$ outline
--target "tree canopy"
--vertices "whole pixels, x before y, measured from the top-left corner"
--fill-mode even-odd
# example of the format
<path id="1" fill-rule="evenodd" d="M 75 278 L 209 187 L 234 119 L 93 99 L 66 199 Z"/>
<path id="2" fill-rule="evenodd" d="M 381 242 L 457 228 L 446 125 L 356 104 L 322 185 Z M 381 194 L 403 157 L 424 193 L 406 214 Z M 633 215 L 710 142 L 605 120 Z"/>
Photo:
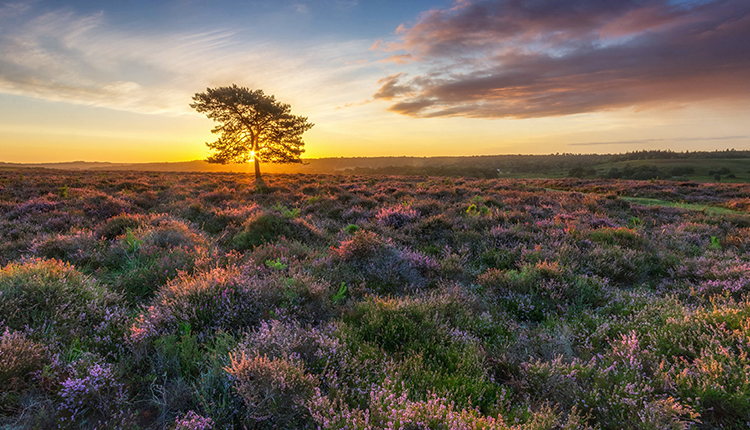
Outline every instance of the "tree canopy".
<path id="1" fill-rule="evenodd" d="M 273 95 L 265 95 L 262 90 L 252 90 L 235 85 L 208 89 L 202 93 L 196 93 L 190 106 L 219 124 L 211 132 L 219 135 L 217 141 L 205 143 L 215 153 L 208 157 L 206 162 L 222 164 L 255 162 L 255 179 L 260 179 L 260 162 L 285 163 L 301 163 L 300 155 L 304 152 L 302 134 L 314 126 L 306 117 L 292 115 L 290 105 L 278 102 Z"/>

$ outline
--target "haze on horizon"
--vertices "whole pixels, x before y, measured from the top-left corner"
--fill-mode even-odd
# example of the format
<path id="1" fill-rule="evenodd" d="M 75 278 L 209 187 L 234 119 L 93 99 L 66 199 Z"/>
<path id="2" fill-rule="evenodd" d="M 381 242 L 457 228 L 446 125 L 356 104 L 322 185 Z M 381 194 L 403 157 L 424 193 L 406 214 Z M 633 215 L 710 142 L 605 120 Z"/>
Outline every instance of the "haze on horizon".
<path id="1" fill-rule="evenodd" d="M 0 162 L 108 161 L 113 162 L 170 162 L 206 158 L 212 122 L 189 108 L 192 95 L 211 87 L 235 84 L 265 90 L 317 125 L 305 135 L 306 158 L 377 156 L 448 156 L 527 153 L 610 153 L 649 149 L 693 150 L 750 149 L 750 3 L 746 0 L 573 0 L 569 1 L 471 0 L 443 1 L 281 0 L 272 4 L 258 0 L 185 0 L 106 2 L 90 0 L 0 0 Z"/>

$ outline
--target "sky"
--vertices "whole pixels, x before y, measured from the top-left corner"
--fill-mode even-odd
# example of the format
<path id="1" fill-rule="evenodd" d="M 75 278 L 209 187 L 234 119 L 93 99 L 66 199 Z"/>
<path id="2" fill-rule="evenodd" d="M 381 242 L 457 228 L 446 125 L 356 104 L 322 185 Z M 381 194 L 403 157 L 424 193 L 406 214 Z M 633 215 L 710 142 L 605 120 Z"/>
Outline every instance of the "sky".
<path id="1" fill-rule="evenodd" d="M 686 151 L 750 148 L 750 0 L 461 0 L 453 1 L 343 0 L 144 0 L 94 1 L 0 0 L 0 162 L 110 161 L 115 162 L 185 161 L 205 158 L 211 154 L 204 143 L 215 140 L 212 121 L 188 107 L 195 93 L 233 84 L 265 92 L 292 106 L 292 113 L 306 117 L 316 126 L 305 134 L 305 157 L 424 156 L 572 153 L 615 153 L 648 149 Z"/>

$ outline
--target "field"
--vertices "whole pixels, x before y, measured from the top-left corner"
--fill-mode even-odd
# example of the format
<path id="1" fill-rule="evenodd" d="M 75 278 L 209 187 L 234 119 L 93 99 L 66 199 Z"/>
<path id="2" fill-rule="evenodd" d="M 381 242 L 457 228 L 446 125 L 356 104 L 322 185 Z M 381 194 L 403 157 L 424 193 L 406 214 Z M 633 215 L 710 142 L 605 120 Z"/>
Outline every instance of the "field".
<path id="1" fill-rule="evenodd" d="M 327 429 L 621 429 L 748 428 L 750 421 L 750 184 L 588 179 L 473 179 L 415 176 L 268 175 L 260 187 L 243 174 L 26 170 L 0 171 L 0 424 L 3 428 L 126 429 L 322 428 Z"/>

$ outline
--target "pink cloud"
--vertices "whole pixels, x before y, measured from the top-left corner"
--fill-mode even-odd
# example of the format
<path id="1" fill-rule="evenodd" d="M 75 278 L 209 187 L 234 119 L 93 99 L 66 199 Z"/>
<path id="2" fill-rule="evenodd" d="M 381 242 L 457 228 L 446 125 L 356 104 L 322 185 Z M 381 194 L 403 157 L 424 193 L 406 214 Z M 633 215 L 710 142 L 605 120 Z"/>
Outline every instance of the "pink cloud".
<path id="1" fill-rule="evenodd" d="M 666 0 L 602 0 L 539 1 L 506 0 L 502 1 L 462 1 L 447 9 L 435 9 L 422 13 L 412 28 L 400 27 L 401 42 L 387 45 L 389 51 L 397 50 L 392 60 L 407 59 L 426 68 L 425 73 L 409 79 L 400 74 L 385 77 L 375 98 L 393 101 L 389 110 L 410 116 L 531 117 L 563 115 L 629 107 L 639 108 L 690 103 L 708 100 L 747 101 L 750 94 L 750 3 L 746 0 L 717 0 L 699 3 L 677 3 Z"/>

